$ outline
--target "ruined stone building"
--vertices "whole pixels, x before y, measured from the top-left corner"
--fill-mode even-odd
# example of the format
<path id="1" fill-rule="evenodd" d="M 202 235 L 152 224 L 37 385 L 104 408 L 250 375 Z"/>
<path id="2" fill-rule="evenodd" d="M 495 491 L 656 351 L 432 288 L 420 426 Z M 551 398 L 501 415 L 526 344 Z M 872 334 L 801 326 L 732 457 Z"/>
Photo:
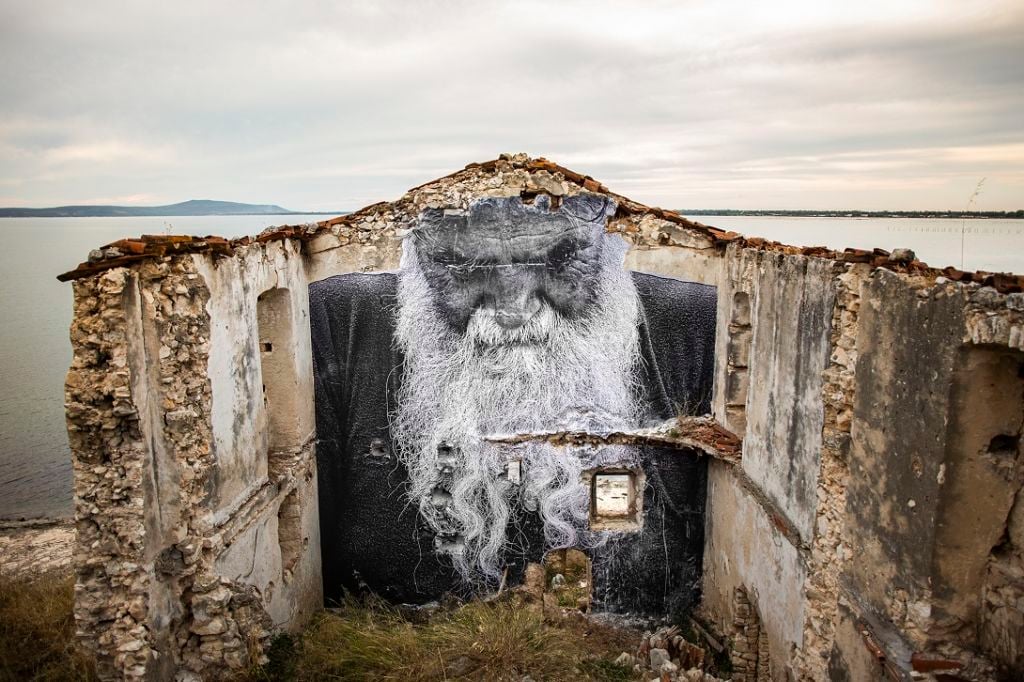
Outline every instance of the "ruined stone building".
<path id="1" fill-rule="evenodd" d="M 252 664 L 275 632 L 299 630 L 316 610 L 345 592 L 372 591 L 394 601 L 421 603 L 449 592 L 466 596 L 521 581 L 525 568 L 553 548 L 579 547 L 593 564 L 593 610 L 695 620 L 729 644 L 737 680 L 994 679 L 1024 675 L 1024 475 L 1020 441 L 1024 412 L 1024 277 L 932 269 L 907 254 L 786 246 L 709 227 L 614 194 L 598 182 L 542 159 L 506 155 L 412 189 L 399 199 L 315 224 L 274 228 L 251 238 L 148 236 L 109 244 L 61 279 L 74 281 L 73 362 L 66 383 L 67 420 L 74 460 L 76 520 L 76 617 L 81 644 L 96 656 L 103 677 L 158 680 L 216 678 Z"/>

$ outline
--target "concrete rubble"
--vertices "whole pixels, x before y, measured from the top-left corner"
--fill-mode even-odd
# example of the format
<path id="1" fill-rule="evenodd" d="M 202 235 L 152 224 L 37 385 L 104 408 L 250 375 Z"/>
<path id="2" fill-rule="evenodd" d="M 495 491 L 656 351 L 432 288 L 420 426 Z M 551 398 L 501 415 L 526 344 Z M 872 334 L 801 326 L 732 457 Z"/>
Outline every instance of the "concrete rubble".
<path id="1" fill-rule="evenodd" d="M 679 626 L 663 626 L 653 632 L 645 632 L 635 653 L 624 652 L 614 661 L 617 665 L 631 669 L 641 679 L 652 682 L 717 682 L 722 679 L 706 671 L 708 663 L 704 649 L 688 641 L 680 633 Z"/>

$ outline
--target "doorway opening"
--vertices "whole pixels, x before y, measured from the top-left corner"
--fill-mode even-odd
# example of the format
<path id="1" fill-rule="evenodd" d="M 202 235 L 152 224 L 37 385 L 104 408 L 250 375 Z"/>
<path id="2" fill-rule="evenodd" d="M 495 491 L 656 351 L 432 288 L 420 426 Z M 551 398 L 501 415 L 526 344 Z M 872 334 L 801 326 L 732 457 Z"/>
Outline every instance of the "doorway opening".
<path id="1" fill-rule="evenodd" d="M 591 560 L 584 552 L 575 548 L 548 551 L 543 560 L 545 579 L 544 600 L 546 605 L 550 602 L 562 608 L 574 608 L 586 614 L 591 609 L 593 581 Z"/>

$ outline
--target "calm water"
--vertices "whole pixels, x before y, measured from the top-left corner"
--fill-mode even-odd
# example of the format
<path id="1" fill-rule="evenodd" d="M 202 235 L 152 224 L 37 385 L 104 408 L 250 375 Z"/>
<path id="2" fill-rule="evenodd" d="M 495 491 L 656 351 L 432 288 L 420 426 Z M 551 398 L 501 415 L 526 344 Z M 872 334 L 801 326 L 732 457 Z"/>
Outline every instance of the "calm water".
<path id="1" fill-rule="evenodd" d="M 0 313 L 6 321 L 0 331 L 0 518 L 66 515 L 71 513 L 71 469 L 63 413 L 63 381 L 71 356 L 68 334 L 72 308 L 72 285 L 57 283 L 55 276 L 83 261 L 90 249 L 124 236 L 152 233 L 218 234 L 231 237 L 257 233 L 270 224 L 307 222 L 323 216 L 219 216 L 174 218 L 60 218 L 0 219 L 0 233 L 6 246 L 0 252 Z M 961 265 L 961 233 L 963 229 L 963 263 L 966 269 L 1024 272 L 1024 221 L 974 220 L 723 217 L 698 217 L 704 223 L 793 244 L 822 245 L 832 248 L 914 248 L 919 258 L 935 266 Z"/>
<path id="2" fill-rule="evenodd" d="M 878 247 L 891 251 L 899 246 L 914 249 L 918 258 L 932 266 L 940 268 L 952 265 L 967 270 L 1024 273 L 1024 220 L 970 220 L 898 218 L 892 219 L 862 218 L 811 218 L 724 216 L 699 216 L 694 220 L 751 236 L 760 236 L 789 244 L 805 246 L 823 246 L 840 250 L 847 247 L 867 249 Z"/>
<path id="3" fill-rule="evenodd" d="M 71 466 L 63 413 L 63 381 L 71 359 L 69 332 L 72 309 L 72 285 L 56 281 L 55 276 L 70 269 L 86 258 L 90 249 L 126 236 L 171 232 L 184 234 L 238 236 L 255 233 L 272 224 L 297 224 L 325 218 L 325 216 L 246 216 L 98 218 L 0 218 L 0 236 L 5 246 L 0 251 L 0 313 L 6 321 L 0 329 L 0 519 L 71 514 Z"/>

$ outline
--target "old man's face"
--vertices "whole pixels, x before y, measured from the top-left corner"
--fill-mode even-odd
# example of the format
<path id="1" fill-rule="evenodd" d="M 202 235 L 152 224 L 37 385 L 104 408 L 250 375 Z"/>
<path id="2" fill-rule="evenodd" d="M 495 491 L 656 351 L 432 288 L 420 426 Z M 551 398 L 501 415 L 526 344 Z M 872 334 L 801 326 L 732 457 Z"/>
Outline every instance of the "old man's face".
<path id="1" fill-rule="evenodd" d="M 483 345 L 527 344 L 544 342 L 556 317 L 574 321 L 589 314 L 596 302 L 605 240 L 604 223 L 609 207 L 606 199 L 588 196 L 567 198 L 561 211 L 551 212 L 547 197 L 540 197 L 534 206 L 503 200 L 482 201 L 468 213 L 428 211 L 416 233 L 416 251 L 419 265 L 432 293 L 436 308 L 453 331 L 470 335 Z"/>

